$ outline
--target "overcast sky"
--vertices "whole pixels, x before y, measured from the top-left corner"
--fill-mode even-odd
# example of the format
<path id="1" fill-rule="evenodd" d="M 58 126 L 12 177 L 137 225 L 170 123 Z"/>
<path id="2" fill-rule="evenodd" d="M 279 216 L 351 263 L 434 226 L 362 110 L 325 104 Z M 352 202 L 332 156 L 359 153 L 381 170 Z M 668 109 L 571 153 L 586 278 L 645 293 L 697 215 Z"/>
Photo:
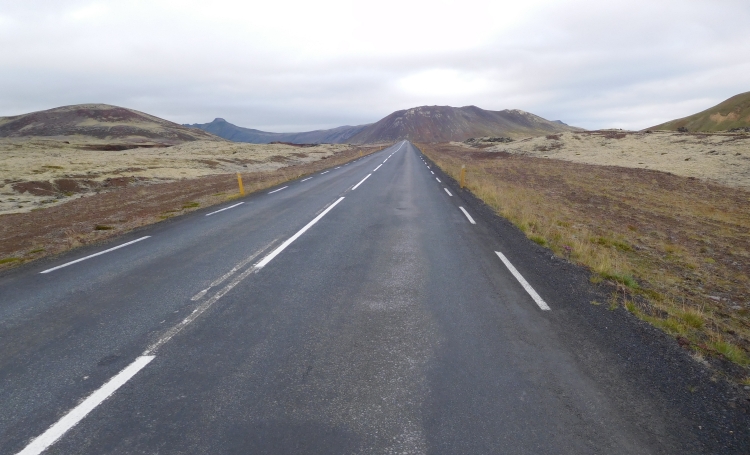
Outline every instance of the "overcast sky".
<path id="1" fill-rule="evenodd" d="M 617 127 L 639 129 L 705 109 L 731 96 L 750 89 L 750 0 L 516 0 L 344 1 L 119 0 L 0 0 L 0 117 L 71 104 L 106 103 L 137 109 L 180 123 L 204 123 L 220 116 L 237 125 L 272 131 L 298 131 L 374 122 L 395 110 L 422 105 L 476 106 L 494 110 L 516 108 L 585 128 Z"/>

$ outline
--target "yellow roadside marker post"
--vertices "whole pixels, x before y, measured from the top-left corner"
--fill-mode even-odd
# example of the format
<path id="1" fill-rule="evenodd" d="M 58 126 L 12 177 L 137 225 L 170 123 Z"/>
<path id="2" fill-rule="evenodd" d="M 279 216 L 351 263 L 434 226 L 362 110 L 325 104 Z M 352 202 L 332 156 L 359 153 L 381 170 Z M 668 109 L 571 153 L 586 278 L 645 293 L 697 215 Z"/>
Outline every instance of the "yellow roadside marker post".
<path id="1" fill-rule="evenodd" d="M 465 165 L 462 165 L 460 173 L 460 188 L 462 188 L 462 190 L 465 186 L 465 178 L 466 172 Z"/>
<path id="2" fill-rule="evenodd" d="M 242 180 L 241 175 L 240 173 L 237 173 L 237 177 L 238 181 L 240 195 L 242 196 L 246 195 L 245 194 L 244 188 Z"/>

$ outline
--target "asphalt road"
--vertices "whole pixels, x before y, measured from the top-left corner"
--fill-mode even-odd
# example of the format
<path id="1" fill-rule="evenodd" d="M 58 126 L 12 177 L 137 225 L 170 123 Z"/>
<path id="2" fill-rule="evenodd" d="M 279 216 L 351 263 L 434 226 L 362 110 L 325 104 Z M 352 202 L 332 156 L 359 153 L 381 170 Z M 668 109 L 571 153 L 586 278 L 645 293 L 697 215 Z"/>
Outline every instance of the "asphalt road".
<path id="1" fill-rule="evenodd" d="M 107 244 L 81 249 L 51 260 L 29 265 L 0 276 L 0 453 L 100 454 L 307 453 L 419 453 L 608 454 L 683 453 L 698 442 L 691 428 L 675 431 L 686 422 L 674 406 L 653 402 L 601 349 L 581 344 L 581 326 L 571 323 L 569 293 L 550 284 L 553 277 L 537 268 L 531 244 L 499 237 L 428 164 L 411 144 L 403 142 L 357 161 L 238 200 L 140 230 Z M 64 267 L 45 271 L 132 241 L 136 242 Z M 508 268 L 498 254 L 504 254 L 528 288 Z"/>

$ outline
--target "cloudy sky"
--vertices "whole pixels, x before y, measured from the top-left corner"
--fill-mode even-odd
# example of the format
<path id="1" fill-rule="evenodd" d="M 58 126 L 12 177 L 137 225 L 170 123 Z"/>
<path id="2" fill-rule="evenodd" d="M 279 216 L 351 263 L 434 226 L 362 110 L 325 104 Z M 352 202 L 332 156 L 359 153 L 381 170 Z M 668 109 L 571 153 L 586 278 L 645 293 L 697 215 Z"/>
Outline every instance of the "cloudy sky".
<path id="1" fill-rule="evenodd" d="M 137 109 L 180 123 L 204 123 L 220 116 L 237 125 L 273 131 L 297 131 L 373 122 L 396 110 L 422 105 L 473 105 L 492 110 L 516 108 L 585 128 L 616 127 L 638 129 L 705 109 L 735 94 L 750 90 L 750 2 L 746 0 L 525 0 L 521 1 L 439 0 L 422 1 L 280 0 L 252 1 L 213 0 L 1 0 L 0 5 L 0 117 L 78 103 L 108 103 Z"/>

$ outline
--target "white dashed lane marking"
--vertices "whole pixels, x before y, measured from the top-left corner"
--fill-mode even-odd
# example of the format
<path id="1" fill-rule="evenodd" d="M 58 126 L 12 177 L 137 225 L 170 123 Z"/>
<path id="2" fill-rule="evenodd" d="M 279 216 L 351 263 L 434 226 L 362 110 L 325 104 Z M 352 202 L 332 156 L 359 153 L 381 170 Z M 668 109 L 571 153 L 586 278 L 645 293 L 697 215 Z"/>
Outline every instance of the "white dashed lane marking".
<path id="1" fill-rule="evenodd" d="M 145 236 L 140 238 L 120 245 L 85 257 L 45 270 L 39 273 L 45 274 L 68 266 L 103 254 L 122 248 L 149 238 L 151 236 Z M 221 210 L 225 210 L 232 207 L 228 207 Z"/>
<path id="2" fill-rule="evenodd" d="M 513 275 L 519 282 L 540 308 L 541 309 L 547 311 L 552 309 L 547 304 L 517 270 L 504 255 L 500 252 L 496 251 L 496 253 L 501 260 L 506 266 Z"/>
<path id="3" fill-rule="evenodd" d="M 476 224 L 476 223 L 472 217 L 470 215 L 463 207 L 459 207 L 459 208 L 464 214 L 467 218 L 471 224 Z"/>

